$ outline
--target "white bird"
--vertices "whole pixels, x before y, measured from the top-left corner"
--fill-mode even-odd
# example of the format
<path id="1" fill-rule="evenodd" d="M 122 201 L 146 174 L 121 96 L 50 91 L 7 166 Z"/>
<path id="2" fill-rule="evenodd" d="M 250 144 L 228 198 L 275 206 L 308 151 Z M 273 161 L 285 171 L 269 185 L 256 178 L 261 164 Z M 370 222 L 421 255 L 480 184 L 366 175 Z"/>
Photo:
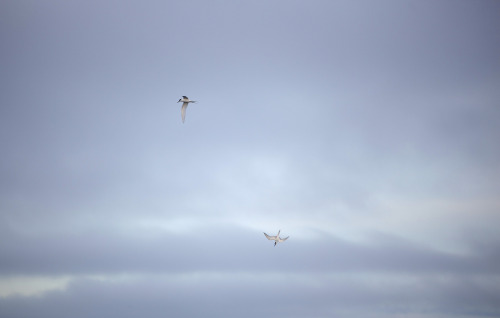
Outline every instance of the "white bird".
<path id="1" fill-rule="evenodd" d="M 282 242 L 283 242 L 289 238 L 289 236 L 285 238 L 281 238 L 279 237 L 280 231 L 279 229 L 277 236 L 271 236 L 267 234 L 264 231 L 264 234 L 268 240 L 273 240 L 275 241 L 274 245 L 275 247 L 277 243 Z"/>
<path id="2" fill-rule="evenodd" d="M 186 96 L 182 96 L 182 98 L 176 103 L 183 102 L 181 110 L 182 121 L 184 124 L 185 119 L 186 109 L 189 103 L 195 103 L 196 101 L 191 100 Z"/>

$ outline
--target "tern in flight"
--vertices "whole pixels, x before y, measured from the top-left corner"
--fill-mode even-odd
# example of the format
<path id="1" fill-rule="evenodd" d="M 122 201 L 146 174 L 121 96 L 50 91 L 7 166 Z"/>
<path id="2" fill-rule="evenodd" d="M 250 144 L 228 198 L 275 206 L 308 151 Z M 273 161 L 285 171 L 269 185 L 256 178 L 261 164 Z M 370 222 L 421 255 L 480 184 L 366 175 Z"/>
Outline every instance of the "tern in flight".
<path id="1" fill-rule="evenodd" d="M 196 101 L 191 100 L 186 96 L 182 96 L 182 98 L 176 103 L 183 102 L 181 110 L 182 121 L 184 124 L 185 119 L 186 109 L 189 103 L 195 103 Z"/>
<path id="2" fill-rule="evenodd" d="M 268 240 L 273 240 L 275 241 L 274 245 L 275 247 L 277 243 L 283 242 L 289 238 L 289 236 L 285 238 L 281 238 L 279 237 L 280 231 L 279 229 L 277 236 L 271 236 L 269 235 L 264 232 L 264 234 Z"/>

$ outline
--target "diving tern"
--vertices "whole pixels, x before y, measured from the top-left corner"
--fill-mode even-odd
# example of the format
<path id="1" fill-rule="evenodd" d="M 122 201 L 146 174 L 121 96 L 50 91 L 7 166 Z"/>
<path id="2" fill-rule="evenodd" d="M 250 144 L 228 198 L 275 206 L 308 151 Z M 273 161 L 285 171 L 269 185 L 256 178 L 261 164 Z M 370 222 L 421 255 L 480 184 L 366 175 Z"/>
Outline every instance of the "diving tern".
<path id="1" fill-rule="evenodd" d="M 289 238 L 289 236 L 285 238 L 281 238 L 279 237 L 280 231 L 279 229 L 277 236 L 271 236 L 269 235 L 264 232 L 264 234 L 268 240 L 273 240 L 275 241 L 274 245 L 275 247 L 277 243 L 283 242 Z"/>

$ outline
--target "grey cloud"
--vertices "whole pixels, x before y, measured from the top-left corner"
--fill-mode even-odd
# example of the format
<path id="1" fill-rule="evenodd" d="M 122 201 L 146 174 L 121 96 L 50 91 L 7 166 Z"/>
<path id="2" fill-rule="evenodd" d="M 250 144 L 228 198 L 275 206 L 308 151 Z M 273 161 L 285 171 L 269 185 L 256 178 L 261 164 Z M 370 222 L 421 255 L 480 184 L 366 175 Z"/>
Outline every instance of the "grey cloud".
<path id="1" fill-rule="evenodd" d="M 190 1 L 122 1 L 22 2 L 6 0 L 0 4 L 0 248 L 0 271 L 4 277 L 39 275 L 76 275 L 67 290 L 34 297 L 0 299 L 0 316 L 59 316 L 252 316 L 385 317 L 407 315 L 436 317 L 498 315 L 498 287 L 499 241 L 495 229 L 499 193 L 498 108 L 499 41 L 498 2 L 338 1 L 255 1 L 246 3 Z M 284 227 L 316 234 L 315 240 L 292 232 L 290 240 L 274 249 L 260 232 Z M 81 277 L 99 274 L 112 277 L 121 273 L 143 275 L 136 283 L 86 280 Z M 186 123 L 182 125 L 177 100 L 183 94 L 200 102 L 188 108 Z M 178 277 L 202 272 L 200 280 L 186 286 L 174 280 L 155 280 L 163 274 Z M 451 244 L 462 246 L 465 254 L 444 253 L 437 246 Z M 366 238 L 364 243 L 345 240 L 348 233 Z M 336 236 L 319 233 L 333 223 Z M 408 232 L 425 237 L 418 245 Z M 426 232 L 434 220 L 435 232 Z"/>
<path id="2" fill-rule="evenodd" d="M 1 271 L 5 274 L 57 275 L 70 274 L 86 274 L 124 272 L 157 272 L 214 271 L 218 270 L 259 272 L 269 270 L 270 263 L 282 272 L 350 272 L 439 273 L 443 272 L 471 274 L 480 273 L 498 274 L 499 253 L 498 248 L 486 249 L 473 255 L 453 255 L 416 245 L 397 237 L 387 236 L 374 236 L 370 245 L 350 242 L 330 236 L 321 236 L 315 240 L 291 239 L 275 248 L 264 237 L 262 233 L 239 228 L 215 227 L 207 227 L 194 232 L 175 234 L 138 228 L 128 229 L 128 233 L 111 231 L 107 232 L 97 230 L 77 233 L 51 233 L 34 235 L 15 233 L 7 228 L 3 230 Z"/>
<path id="3" fill-rule="evenodd" d="M 33 299 L 26 297 L 11 297 L 0 300 L 3 317 L 30 316 L 36 313 L 37 317 L 64 317 L 69 315 L 79 317 L 91 317 L 109 315 L 119 315 L 125 317 L 134 317 L 138 315 L 153 317 L 169 315 L 183 315 L 212 317 L 237 315 L 244 317 L 253 317 L 257 315 L 280 314 L 292 317 L 301 317 L 305 315 L 322 316 L 338 316 L 361 317 L 373 312 L 375 317 L 390 317 L 404 314 L 408 308 L 421 317 L 451 317 L 458 315 L 474 317 L 494 315 L 498 314 L 498 297 L 488 298 L 492 290 L 476 285 L 474 281 L 458 277 L 440 278 L 429 276 L 418 279 L 410 277 L 403 277 L 396 279 L 374 280 L 362 277 L 326 277 L 312 275 L 304 277 L 288 276 L 281 278 L 271 278 L 225 273 L 217 280 L 213 280 L 210 276 L 181 279 L 170 279 L 163 277 L 142 277 L 127 281 L 98 281 L 91 279 L 78 279 L 71 283 L 64 292 L 51 292 Z"/>

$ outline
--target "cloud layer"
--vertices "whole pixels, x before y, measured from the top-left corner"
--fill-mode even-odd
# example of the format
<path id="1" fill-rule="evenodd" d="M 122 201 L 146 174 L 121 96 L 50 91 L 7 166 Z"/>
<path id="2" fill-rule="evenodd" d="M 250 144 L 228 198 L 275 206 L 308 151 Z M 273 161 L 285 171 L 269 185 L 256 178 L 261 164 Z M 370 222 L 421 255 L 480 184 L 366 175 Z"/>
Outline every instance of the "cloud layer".
<path id="1" fill-rule="evenodd" d="M 436 3 L 385 1 L 255 1 L 246 3 L 189 1 L 71 1 L 3 1 L 0 5 L 0 150 L 0 317 L 152 317 L 167 316 L 412 317 L 499 316 L 500 220 L 500 152 L 498 146 L 500 111 L 499 2 L 440 1 Z M 188 107 L 185 125 L 181 122 L 178 98 L 184 94 L 200 102 Z M 275 247 L 262 234 L 280 231 L 291 238 Z"/>

